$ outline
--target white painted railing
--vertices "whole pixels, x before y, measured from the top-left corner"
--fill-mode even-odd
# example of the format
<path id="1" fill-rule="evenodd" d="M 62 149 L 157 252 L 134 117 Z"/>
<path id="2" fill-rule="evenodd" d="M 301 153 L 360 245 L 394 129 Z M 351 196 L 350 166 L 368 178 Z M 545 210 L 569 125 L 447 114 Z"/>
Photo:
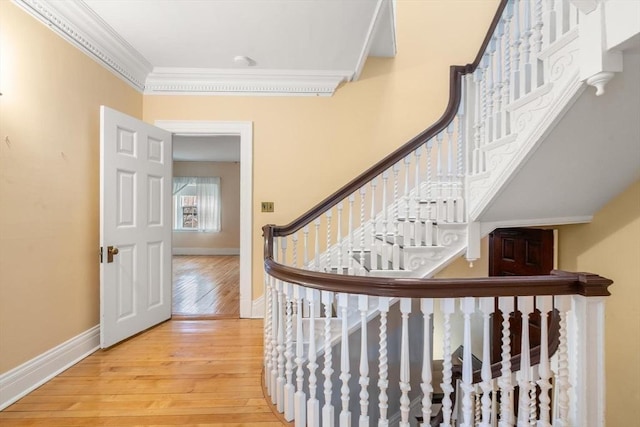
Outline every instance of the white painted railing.
<path id="1" fill-rule="evenodd" d="M 271 308 L 265 320 L 265 384 L 273 402 L 286 419 L 298 426 L 390 426 L 390 414 L 398 414 L 400 426 L 416 425 L 416 416 L 422 416 L 424 426 L 601 426 L 601 414 L 584 424 L 579 420 L 590 407 L 598 406 L 604 385 L 600 376 L 582 376 L 584 367 L 602 358 L 603 298 L 611 281 L 597 276 L 557 272 L 550 276 L 471 279 L 454 281 L 433 279 L 408 280 L 392 288 L 383 278 L 372 278 L 367 290 L 347 279 L 320 281 L 322 274 L 290 275 L 292 269 L 274 269 L 266 284 L 267 302 Z M 534 344 L 528 332 L 537 328 L 528 325 L 538 313 L 540 337 Z M 501 357 L 493 363 L 489 355 L 494 344 L 501 346 Z M 444 324 L 442 337 L 433 337 L 431 333 L 434 322 Z M 359 318 L 359 326 L 350 336 L 349 325 L 351 316 Z M 495 315 L 504 318 L 499 328 L 492 327 L 491 320 Z M 473 354 L 482 355 L 481 368 L 474 368 Z M 369 313 L 376 306 L 380 314 L 372 324 Z M 410 298 L 412 295 L 449 295 L 445 297 Z M 514 326 L 514 319 L 524 319 L 524 327 Z M 463 347 L 460 357 L 454 357 L 454 348 Z M 516 346 L 512 341 L 514 334 L 519 335 L 520 343 Z M 441 403 L 439 408 L 432 403 L 436 397 Z M 296 348 L 295 368 L 291 357 Z M 291 277 L 294 282 L 277 277 Z M 390 324 L 396 332 L 389 334 Z M 516 293 L 528 295 L 512 297 Z"/>

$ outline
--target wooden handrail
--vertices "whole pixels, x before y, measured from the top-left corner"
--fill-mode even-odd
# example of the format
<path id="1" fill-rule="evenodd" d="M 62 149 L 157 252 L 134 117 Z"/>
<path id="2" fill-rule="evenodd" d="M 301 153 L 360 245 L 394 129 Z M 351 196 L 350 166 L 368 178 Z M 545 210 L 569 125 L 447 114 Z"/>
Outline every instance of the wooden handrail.
<path id="1" fill-rule="evenodd" d="M 430 298 L 481 297 L 562 295 L 609 296 L 608 286 L 613 282 L 609 279 L 589 273 L 573 273 L 555 270 L 546 276 L 512 276 L 451 279 L 397 278 L 342 275 L 305 270 L 278 264 L 273 258 L 273 228 L 267 225 L 263 227 L 265 245 L 264 250 L 264 263 L 266 272 L 277 279 L 314 289 L 334 292 L 394 297 Z"/>
<path id="2" fill-rule="evenodd" d="M 431 126 L 371 167 L 347 184 L 287 225 L 282 226 L 270 225 L 274 230 L 273 236 L 284 236 L 289 235 L 297 231 L 348 196 L 376 177 L 432 138 L 447 127 L 455 117 L 459 107 L 462 93 L 462 76 L 469 73 L 473 73 L 478 66 L 496 28 L 503 12 L 509 0 L 501 0 L 481 47 L 472 63 L 462 66 L 458 65 L 450 67 L 450 87 L 448 104 L 442 116 Z"/>

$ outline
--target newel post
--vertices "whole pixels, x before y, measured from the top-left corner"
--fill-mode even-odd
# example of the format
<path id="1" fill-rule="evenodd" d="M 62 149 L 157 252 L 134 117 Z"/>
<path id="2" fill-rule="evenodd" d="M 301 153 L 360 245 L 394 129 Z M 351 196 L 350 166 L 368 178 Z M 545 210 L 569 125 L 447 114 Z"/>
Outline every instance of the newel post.
<path id="1" fill-rule="evenodd" d="M 605 377 L 605 306 L 606 296 L 610 295 L 606 288 L 613 282 L 599 276 L 587 274 L 580 274 L 580 295 L 574 295 L 572 299 L 572 314 L 570 321 L 569 345 L 571 357 L 570 368 L 571 395 L 572 406 L 570 416 L 572 426 L 597 427 L 605 427 L 605 392 L 606 388 Z"/>

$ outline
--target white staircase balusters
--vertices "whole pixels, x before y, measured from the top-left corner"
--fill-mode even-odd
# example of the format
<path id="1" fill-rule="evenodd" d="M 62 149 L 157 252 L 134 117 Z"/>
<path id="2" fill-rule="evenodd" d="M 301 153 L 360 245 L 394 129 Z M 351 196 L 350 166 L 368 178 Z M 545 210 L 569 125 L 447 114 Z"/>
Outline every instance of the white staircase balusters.
<path id="1" fill-rule="evenodd" d="M 303 308 L 305 293 L 305 288 L 298 285 L 294 285 L 294 298 L 296 306 L 296 357 L 295 361 L 296 365 L 296 391 L 294 397 L 294 409 L 295 427 L 304 427 L 306 424 L 306 395 L 304 391 L 304 372 L 303 368 L 304 362 L 304 347 L 303 324 L 302 320 L 303 314 Z"/>
<path id="2" fill-rule="evenodd" d="M 358 308 L 360 315 L 360 327 L 361 337 L 360 360 L 359 368 L 360 378 L 359 376 L 360 391 L 359 395 L 360 401 L 359 427 L 369 427 L 369 418 L 368 414 L 369 396 L 368 390 L 369 380 L 368 348 L 367 331 L 367 316 L 369 308 L 367 295 L 358 295 Z"/>
<path id="3" fill-rule="evenodd" d="M 310 267 L 309 264 L 309 227 L 308 225 L 303 228 L 303 260 L 304 268 L 308 271 Z"/>
<path id="4" fill-rule="evenodd" d="M 556 41 L 557 27 L 557 23 L 555 7 L 555 0 L 545 0 L 543 4 L 543 36 L 542 36 L 544 48 L 547 48 Z"/>
<path id="5" fill-rule="evenodd" d="M 422 360 L 421 383 L 421 389 L 423 394 L 422 403 L 422 414 L 423 420 L 422 427 L 429 427 L 432 414 L 432 396 L 433 390 L 432 379 L 433 381 L 432 365 L 433 353 L 431 347 L 431 332 L 432 328 L 431 324 L 434 308 L 434 301 L 430 298 L 421 298 L 420 303 L 421 311 L 423 315 L 423 347 Z"/>
<path id="6" fill-rule="evenodd" d="M 486 106 L 487 110 L 486 115 L 485 138 L 485 145 L 490 143 L 495 139 L 494 130 L 494 117 L 495 83 L 494 73 L 496 68 L 495 63 L 496 38 L 495 33 L 490 40 L 485 54 L 483 59 L 486 58 L 485 87 Z"/>
<path id="7" fill-rule="evenodd" d="M 360 230 L 360 244 L 359 265 L 360 263 L 359 271 L 358 275 L 366 275 L 365 264 L 365 248 L 366 250 L 365 241 L 365 234 L 364 230 L 365 220 L 365 211 L 366 187 L 364 186 L 360 188 Z"/>
<path id="8" fill-rule="evenodd" d="M 389 423 L 387 411 L 388 409 L 388 398 L 387 391 L 389 384 L 388 377 L 387 324 L 387 317 L 389 310 L 390 299 L 387 297 L 378 297 L 379 302 L 378 307 L 380 314 L 379 339 L 379 360 L 378 367 L 379 377 L 378 381 L 379 395 L 379 414 L 378 427 L 388 427 Z"/>
<path id="9" fill-rule="evenodd" d="M 433 194 L 432 165 L 432 156 L 433 138 L 426 142 L 427 172 L 427 187 L 425 201 L 427 205 L 426 210 L 425 233 L 425 242 L 426 246 L 433 246 L 434 242 L 433 237 L 433 217 L 432 206 L 434 201 Z"/>
<path id="10" fill-rule="evenodd" d="M 308 379 L 309 385 L 309 398 L 307 402 L 307 427 L 320 427 L 320 414 L 319 401 L 316 396 L 317 390 L 317 380 L 316 371 L 318 367 L 317 360 L 317 352 L 315 332 L 316 320 L 316 302 L 318 302 L 319 294 L 318 290 L 309 289 L 306 296 L 309 304 L 309 332 L 308 363 L 307 365 L 309 373 Z"/>
<path id="11" fill-rule="evenodd" d="M 277 395 L 278 397 L 277 389 L 278 367 L 278 341 L 277 343 L 278 335 L 278 330 L 280 311 L 278 304 L 278 284 L 280 281 L 272 277 L 271 313 L 272 321 L 271 346 L 271 376 L 270 380 L 271 386 L 271 396 L 273 404 L 277 404 Z M 274 239 L 274 254 L 277 258 L 278 252 L 278 239 Z"/>
<path id="12" fill-rule="evenodd" d="M 532 297 L 518 297 L 517 302 L 518 310 L 521 314 L 521 331 L 520 368 L 517 374 L 518 385 L 519 389 L 518 406 L 518 427 L 525 427 L 529 425 L 529 414 L 531 385 L 532 381 L 531 374 L 530 345 L 529 323 L 531 314 L 534 306 Z"/>
<path id="13" fill-rule="evenodd" d="M 343 224 L 342 221 L 342 215 L 344 206 L 343 202 L 337 203 L 337 222 L 336 239 L 338 251 L 337 252 L 337 264 L 338 268 L 337 273 L 340 274 L 344 274 L 343 252 L 342 229 Z"/>
<path id="14" fill-rule="evenodd" d="M 534 0 L 533 9 L 533 25 L 531 38 L 532 62 L 532 91 L 542 84 L 543 78 L 542 71 L 543 73 L 542 65 L 538 57 L 542 49 L 543 35 L 542 29 L 543 27 L 542 4 L 543 0 Z"/>
<path id="15" fill-rule="evenodd" d="M 349 346 L 348 318 L 349 294 L 338 294 L 338 304 L 341 315 L 341 368 L 340 379 L 342 383 L 341 388 L 341 410 L 339 419 L 340 427 L 351 427 L 351 412 L 349 411 L 350 389 L 348 382 L 351 377 L 350 371 Z"/>
<path id="16" fill-rule="evenodd" d="M 294 418 L 294 401 L 295 387 L 293 383 L 293 359 L 294 355 L 293 346 L 293 289 L 291 283 L 284 282 L 284 291 L 286 308 L 285 335 L 285 378 L 286 382 L 284 388 L 284 416 L 287 421 L 292 421 Z"/>
<path id="17" fill-rule="evenodd" d="M 446 217 L 446 208 L 442 188 L 444 181 L 444 175 L 443 142 L 445 132 L 441 132 L 436 135 L 436 177 L 437 181 L 436 186 L 436 223 L 442 222 Z"/>
<path id="18" fill-rule="evenodd" d="M 370 254 L 370 270 L 378 270 L 378 252 L 376 249 L 376 235 L 377 231 L 376 214 L 376 205 L 375 200 L 377 185 L 377 178 L 374 178 L 371 182 L 371 186 L 370 217 L 371 231 L 370 235 L 371 239 L 371 242 L 369 246 Z M 364 236 L 364 229 L 363 234 Z"/>
<path id="19" fill-rule="evenodd" d="M 571 308 L 571 297 L 567 296 L 559 296 L 555 298 L 556 308 L 560 317 L 559 326 L 559 344 L 557 352 L 558 361 L 554 381 L 556 385 L 556 390 L 555 397 L 557 401 L 553 425 L 561 427 L 569 427 L 569 390 L 571 386 L 569 379 L 568 332 L 567 323 L 568 312 Z"/>
<path id="20" fill-rule="evenodd" d="M 403 242 L 404 246 L 409 245 L 411 236 L 410 225 L 411 225 L 409 220 L 410 216 L 410 170 L 411 158 L 408 154 L 404 159 L 404 167 L 403 171 L 404 175 L 404 191 L 403 200 L 405 205 L 404 208 L 404 220 L 403 227 L 401 232 L 403 237 Z"/>
<path id="21" fill-rule="evenodd" d="M 382 175 L 382 202 L 383 222 L 382 233 L 381 256 L 381 269 L 385 270 L 389 269 L 389 261 L 390 263 L 389 253 L 386 246 L 386 240 L 389 233 L 389 225 L 388 210 L 387 199 L 388 177 L 389 171 L 385 170 Z"/>
<path id="22" fill-rule="evenodd" d="M 325 271 L 331 272 L 333 265 L 331 246 L 332 246 L 332 230 L 331 226 L 332 216 L 332 209 L 330 209 L 325 213 L 326 223 L 326 243 L 325 258 L 326 256 L 325 265 Z"/>
<path id="23" fill-rule="evenodd" d="M 332 331 L 331 326 L 333 303 L 333 292 L 321 291 L 321 297 L 324 308 L 324 367 L 322 372 L 324 376 L 324 395 L 325 401 L 322 410 L 322 427 L 334 427 L 334 407 L 331 402 L 332 396 L 332 377 L 333 372 L 332 365 Z"/>
<path id="24" fill-rule="evenodd" d="M 464 154 L 466 151 L 465 147 L 464 130 L 465 119 L 464 108 L 464 97 L 462 97 L 461 105 L 457 117 L 457 141 L 456 145 L 457 155 L 457 173 L 456 182 L 455 205 L 455 221 L 459 223 L 465 222 L 464 189 Z M 466 78 L 463 82 L 463 87 L 467 87 Z"/>
<path id="25" fill-rule="evenodd" d="M 492 381 L 491 362 L 491 326 L 490 328 L 491 316 L 494 311 L 495 303 L 493 298 L 481 298 L 479 302 L 479 306 L 483 319 L 483 350 L 482 357 L 481 380 L 480 387 L 482 391 L 481 404 L 481 422 L 479 427 L 491 427 L 492 417 L 495 421 L 494 408 L 492 405 L 492 397 L 495 396 L 495 391 L 493 388 L 494 382 Z"/>
<path id="26" fill-rule="evenodd" d="M 321 265 L 321 261 L 320 254 L 321 256 L 320 247 L 320 232 L 321 220 L 319 216 L 314 222 L 315 231 L 314 236 L 314 263 L 316 271 L 323 271 L 323 266 Z"/>
<path id="27" fill-rule="evenodd" d="M 480 161 L 482 141 L 482 136 L 484 132 L 484 121 L 482 117 L 483 99 L 482 95 L 483 77 L 484 70 L 481 64 L 473 74 L 474 92 L 474 128 L 473 149 L 472 149 L 469 163 L 468 172 L 471 175 L 477 175 L 480 171 Z"/>
<path id="28" fill-rule="evenodd" d="M 536 298 L 536 306 L 540 312 L 541 323 L 540 326 L 541 330 L 540 343 L 540 361 L 538 367 L 539 379 L 536 383 L 540 389 L 539 419 L 536 427 L 551 427 L 550 408 L 551 401 L 549 393 L 552 388 L 550 380 L 552 376 L 550 364 L 548 340 L 549 340 L 548 331 L 548 317 L 553 308 L 552 303 L 552 296 L 540 296 Z"/>
<path id="29" fill-rule="evenodd" d="M 503 136 L 501 132 L 502 128 L 501 120 L 502 116 L 502 111 L 506 106 L 502 106 L 503 69 L 504 63 L 503 65 L 502 49 L 504 34 L 504 23 L 501 19 L 497 26 L 495 34 L 495 58 L 493 66 L 494 80 L 494 90 L 493 94 L 494 100 L 494 112 L 492 120 L 493 128 L 492 130 L 493 140 L 498 140 Z"/>
<path id="30" fill-rule="evenodd" d="M 264 375 L 267 392 L 272 397 L 274 389 L 272 386 L 271 376 L 272 366 L 272 360 L 271 353 L 272 355 L 273 319 L 272 307 L 273 291 L 272 282 L 276 279 L 271 276 L 265 275 L 265 301 L 264 340 L 264 360 L 265 370 Z"/>
<path id="31" fill-rule="evenodd" d="M 355 273 L 353 264 L 354 260 L 353 258 L 354 254 L 354 240 L 353 213 L 353 208 L 355 200 L 355 195 L 351 194 L 348 199 L 349 206 L 348 209 L 348 268 L 348 275 L 354 275 Z"/>
<path id="32" fill-rule="evenodd" d="M 393 235 L 392 258 L 392 269 L 396 270 L 400 268 L 400 252 L 398 240 L 399 234 L 399 229 L 398 212 L 399 208 L 397 202 L 393 206 Z M 392 168 L 393 174 L 393 200 L 398 200 L 398 182 L 399 166 L 397 162 Z M 385 238 L 386 241 L 386 235 Z"/>
<path id="33" fill-rule="evenodd" d="M 532 80 L 532 72 L 531 43 L 530 43 L 532 31 L 531 16 L 531 0 L 526 0 L 521 2 L 522 12 L 522 19 L 523 27 L 522 25 L 521 50 L 521 62 L 522 66 L 520 86 L 520 90 L 522 95 L 529 93 L 532 89 L 531 78 Z"/>
<path id="34" fill-rule="evenodd" d="M 461 312 L 463 313 L 464 321 L 463 352 L 462 381 L 460 387 L 462 391 L 462 414 L 463 418 L 461 427 L 474 427 L 473 394 L 474 389 L 473 384 L 472 348 L 471 325 L 471 316 L 475 311 L 475 298 L 471 297 L 466 297 L 460 299 Z"/>
<path id="35" fill-rule="evenodd" d="M 509 135 L 511 130 L 510 121 L 510 115 L 508 108 L 511 97 L 511 60 L 512 38 L 512 28 L 511 24 L 513 16 L 513 3 L 509 2 L 506 7 L 503 17 L 504 21 L 504 35 L 502 44 L 503 58 L 503 68 L 504 66 L 502 89 L 502 110 L 500 119 L 501 125 L 501 129 L 500 133 L 503 138 Z"/>
<path id="36" fill-rule="evenodd" d="M 284 397 L 285 375 L 285 319 L 286 317 L 285 312 L 284 289 L 283 290 L 284 283 L 281 281 L 277 281 L 277 310 L 278 314 L 277 321 L 277 368 L 276 393 L 276 404 L 279 412 L 284 412 Z"/>
<path id="37" fill-rule="evenodd" d="M 570 2 L 562 0 L 557 0 L 556 5 L 557 3 L 558 17 L 558 22 L 560 35 L 563 35 L 569 31 L 571 27 L 570 24 Z"/>
<path id="38" fill-rule="evenodd" d="M 414 150 L 415 163 L 414 174 L 414 191 L 413 195 L 414 215 L 415 219 L 413 233 L 414 246 L 423 246 L 423 237 L 424 231 L 421 220 L 420 204 L 421 196 L 420 182 L 421 184 L 420 168 L 421 146 Z"/>
<path id="39" fill-rule="evenodd" d="M 514 310 L 514 297 L 500 297 L 498 304 L 499 309 L 502 315 L 502 342 L 501 365 L 501 375 L 498 382 L 500 390 L 500 427 L 513 427 L 512 414 L 512 403 L 513 391 L 511 365 L 511 349 L 510 326 L 510 315 Z"/>
<path id="40" fill-rule="evenodd" d="M 410 370 L 409 347 L 409 325 L 408 321 L 411 310 L 411 298 L 400 298 L 400 308 L 402 323 L 401 329 L 400 366 L 400 382 L 399 384 L 401 393 L 400 402 L 400 410 L 401 416 L 400 427 L 409 427 L 409 420 L 410 400 L 408 394 L 411 389 L 410 382 Z"/>
<path id="41" fill-rule="evenodd" d="M 455 209 L 454 202 L 455 198 L 454 191 L 454 169 L 455 165 L 454 160 L 454 133 L 456 120 L 454 119 L 449 125 L 446 130 L 447 136 L 447 177 L 446 179 L 447 193 L 445 201 L 446 211 L 445 217 L 447 222 L 451 223 L 455 222 Z"/>
<path id="42" fill-rule="evenodd" d="M 444 394 L 442 401 L 442 405 L 443 421 L 440 427 L 451 427 L 453 407 L 452 396 L 454 389 L 452 381 L 452 359 L 451 340 L 452 336 L 451 331 L 451 316 L 455 311 L 455 298 L 446 298 L 441 300 L 441 309 L 443 316 L 443 367 L 441 388 Z"/>
<path id="43" fill-rule="evenodd" d="M 477 170 L 476 173 L 479 174 L 484 173 L 486 170 L 485 154 L 486 146 L 490 141 L 489 136 L 489 120 L 488 120 L 490 112 L 488 104 L 489 96 L 488 97 L 489 91 L 488 82 L 490 78 L 489 61 L 489 55 L 485 54 L 480 62 L 479 69 L 481 69 L 480 78 L 480 97 L 481 105 L 480 109 L 481 119 L 481 128 L 480 146 Z"/>
<path id="44" fill-rule="evenodd" d="M 521 0 L 513 0 L 513 25 L 514 23 L 513 32 L 512 48 L 513 56 L 513 73 L 511 79 L 511 84 L 512 102 L 517 100 L 524 94 L 521 90 L 521 82 L 522 78 L 520 70 L 521 64 L 520 58 L 521 56 L 520 52 L 521 38 L 521 24 L 522 20 L 521 15 L 520 4 Z M 564 0 L 559 1 L 564 2 Z"/>

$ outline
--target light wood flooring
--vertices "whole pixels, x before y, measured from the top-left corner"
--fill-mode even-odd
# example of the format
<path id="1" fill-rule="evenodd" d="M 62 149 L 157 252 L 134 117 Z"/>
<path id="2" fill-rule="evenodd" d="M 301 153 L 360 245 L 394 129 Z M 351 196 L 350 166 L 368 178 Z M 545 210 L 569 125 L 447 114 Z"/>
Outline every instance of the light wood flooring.
<path id="1" fill-rule="evenodd" d="M 173 256 L 173 303 L 172 312 L 175 317 L 183 318 L 193 316 L 200 318 L 239 318 L 239 256 Z"/>
<path id="2" fill-rule="evenodd" d="M 249 319 L 226 319 L 197 321 L 173 320 L 162 324 L 108 350 L 99 350 L 9 407 L 0 413 L 0 427 L 26 426 L 212 426 L 231 426 L 280 427 L 284 425 L 272 411 L 263 394 L 261 379 L 263 348 L 262 321 Z"/>

